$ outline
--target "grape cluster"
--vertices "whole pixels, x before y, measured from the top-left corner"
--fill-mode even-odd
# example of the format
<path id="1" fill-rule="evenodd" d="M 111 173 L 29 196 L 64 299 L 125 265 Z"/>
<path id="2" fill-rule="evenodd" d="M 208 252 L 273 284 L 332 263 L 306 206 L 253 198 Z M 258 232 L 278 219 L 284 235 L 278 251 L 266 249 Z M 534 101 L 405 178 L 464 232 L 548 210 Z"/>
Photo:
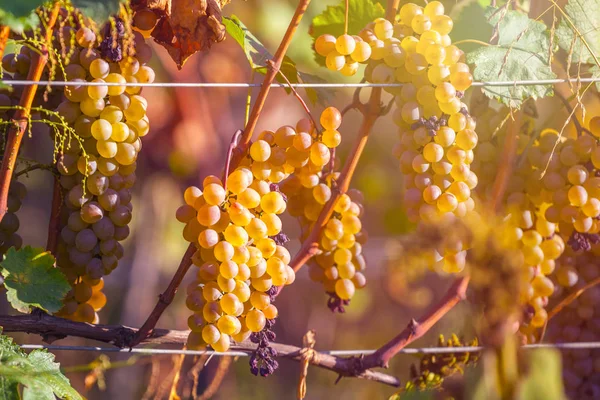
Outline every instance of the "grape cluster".
<path id="1" fill-rule="evenodd" d="M 596 342 L 600 339 L 600 314 L 597 306 L 600 299 L 600 288 L 595 286 L 586 290 L 550 321 L 546 333 L 545 339 L 551 343 Z M 595 399 L 600 397 L 600 365 L 598 361 L 600 353 L 597 349 L 588 351 L 562 351 L 563 379 L 566 392 L 570 399 Z M 580 290 L 588 283 L 600 276 L 600 265 L 598 265 L 598 255 L 600 255 L 600 246 L 594 244 L 591 251 L 575 253 L 571 250 L 567 250 L 557 263 L 556 271 L 554 277 L 559 288 L 555 297 L 557 300 Z"/>
<path id="2" fill-rule="evenodd" d="M 255 180 L 250 169 L 240 166 L 227 177 L 226 186 L 215 176 L 207 176 L 203 182 L 203 191 L 196 187 L 189 187 L 184 194 L 185 205 L 177 209 L 177 219 L 186 224 L 182 233 L 186 240 L 196 245 L 197 250 L 192 259 L 193 263 L 198 269 L 196 279 L 189 287 L 186 303 L 188 308 L 195 313 L 187 320 L 192 332 L 188 339 L 188 346 L 194 348 L 208 344 L 218 351 L 226 351 L 230 345 L 230 338 L 241 342 L 253 332 L 261 332 L 268 321 L 277 318 L 277 308 L 272 303 L 278 286 L 293 283 L 296 273 L 289 267 L 290 255 L 288 250 L 276 241 L 282 227 L 279 215 L 285 211 L 286 203 L 283 195 L 270 187 L 267 181 Z"/>
<path id="3" fill-rule="evenodd" d="M 322 283 L 330 297 L 328 305 L 334 311 L 343 311 L 343 306 L 348 304 L 356 290 L 366 286 L 366 280 L 362 272 L 367 267 L 362 251 L 362 245 L 367 241 L 367 234 L 362 228 L 361 217 L 363 213 L 362 201 L 363 197 L 359 191 L 354 189 L 338 197 L 334 207 L 333 214 L 326 223 L 319 239 L 319 254 L 309 261 L 309 274 L 313 281 Z M 289 197 L 289 214 L 298 218 L 303 232 L 300 239 L 304 241 L 313 229 L 325 205 L 333 196 L 339 172 L 333 172 L 329 165 L 318 165 L 311 160 L 307 165 L 296 169 L 296 173 L 283 183 L 281 189 Z M 328 139 L 328 132 L 336 132 L 341 124 L 341 115 L 338 110 L 330 107 L 321 114 L 320 122 L 324 130 L 321 138 L 328 147 L 339 145 L 339 139 L 332 143 Z"/>
<path id="4" fill-rule="evenodd" d="M 142 145 L 141 139 L 149 132 L 149 122 L 146 114 L 147 100 L 140 95 L 141 87 L 107 86 L 101 83 L 151 82 L 155 79 L 153 70 L 135 57 L 126 57 L 117 63 L 103 57 L 98 42 L 102 40 L 90 28 L 82 27 L 74 35 L 77 46 L 72 50 L 75 54 L 65 68 L 66 79 L 73 84 L 65 87 L 64 96 L 56 111 L 74 131 L 57 162 L 61 186 L 64 191 L 61 219 L 62 228 L 57 251 L 58 264 L 73 286 L 58 315 L 78 321 L 92 322 L 98 320 L 96 312 L 106 304 L 106 298 L 101 291 L 103 284 L 102 278 L 117 267 L 119 259 L 123 257 L 123 246 L 119 243 L 129 236 L 129 224 L 132 218 L 131 189 L 135 181 L 136 160 Z M 139 49 L 147 45 L 143 43 L 143 38 L 138 34 L 135 38 Z M 99 86 L 78 86 L 78 82 L 98 82 Z M 55 141 L 61 140 L 57 134 Z"/>
<path id="5" fill-rule="evenodd" d="M 19 219 L 16 213 L 21 207 L 27 192 L 26 186 L 22 183 L 13 178 L 10 185 L 7 204 L 8 208 L 7 212 L 0 223 L 0 260 L 9 248 L 13 247 L 18 250 L 22 247 L 23 241 L 21 237 L 17 232 L 20 225 Z"/>
<path id="6" fill-rule="evenodd" d="M 359 34 L 373 49 L 370 61 L 365 71 L 365 76 L 368 81 L 376 83 L 403 83 L 402 88 L 385 88 L 394 95 L 397 108 L 393 118 L 399 129 L 400 142 L 395 149 L 405 181 L 406 190 L 404 196 L 408 217 L 413 222 L 432 223 L 442 216 L 454 215 L 462 218 L 475 209 L 475 203 L 470 193 L 477 185 L 478 179 L 470 167 L 478 140 L 475 121 L 469 114 L 467 105 L 461 101 L 464 91 L 472 84 L 472 77 L 464 60 L 464 53 L 450 42 L 449 34 L 453 26 L 452 19 L 444 14 L 444 7 L 439 1 L 432 1 L 424 7 L 411 3 L 404 4 L 399 11 L 399 21 L 394 23 L 382 18 L 375 20 Z M 433 254 L 434 262 L 448 272 L 459 272 L 464 268 L 466 255 L 464 244 L 458 243 L 456 248 L 441 249 Z"/>
<path id="7" fill-rule="evenodd" d="M 334 71 L 339 71 L 342 75 L 347 76 L 355 75 L 358 70 L 360 63 L 366 63 L 372 55 L 372 45 L 364 41 L 360 36 L 344 34 L 338 37 L 328 34 L 323 34 L 316 39 L 314 45 L 316 53 L 325 58 L 325 64 L 328 69 Z"/>

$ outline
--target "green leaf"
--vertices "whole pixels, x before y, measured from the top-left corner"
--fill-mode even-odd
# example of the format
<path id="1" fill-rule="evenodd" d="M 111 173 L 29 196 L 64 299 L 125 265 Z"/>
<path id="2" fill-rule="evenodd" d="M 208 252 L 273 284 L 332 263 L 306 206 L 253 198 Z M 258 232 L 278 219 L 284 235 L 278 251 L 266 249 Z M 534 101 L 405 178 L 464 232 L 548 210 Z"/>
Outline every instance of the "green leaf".
<path id="1" fill-rule="evenodd" d="M 29 15 L 37 8 L 45 3 L 45 0 L 20 0 L 16 1 L 3 1 L 0 10 L 0 16 L 1 16 L 5 13 L 17 18 L 24 17 Z M 0 21 L 2 18 L 0 17 Z"/>
<path id="2" fill-rule="evenodd" d="M 82 398 L 71 386 L 69 380 L 61 373 L 59 364 L 54 362 L 54 355 L 44 350 L 34 350 L 28 355 L 13 343 L 12 339 L 4 335 L 0 335 L 0 400 L 19 399 L 18 385 L 23 385 L 23 400 L 53 400 L 57 397 L 68 400 L 81 400 Z"/>
<path id="3" fill-rule="evenodd" d="M 315 39 L 323 34 L 330 34 L 337 37 L 344 33 L 345 13 L 345 1 L 343 0 L 336 6 L 329 6 L 320 14 L 313 18 L 310 30 L 311 36 Z M 352 35 L 358 34 L 365 26 L 376 19 L 385 16 L 385 9 L 380 3 L 369 0 L 349 0 L 349 8 L 348 33 Z M 315 59 L 320 65 L 324 65 L 324 58 L 315 53 Z"/>
<path id="4" fill-rule="evenodd" d="M 264 75 L 267 71 L 267 61 L 274 57 L 264 46 L 247 28 L 237 16 L 233 15 L 232 16 L 223 18 L 223 22 L 226 27 L 227 32 L 240 46 L 246 55 L 248 61 L 252 69 Z M 298 71 L 295 62 L 290 58 L 286 56 L 283 61 L 280 70 L 291 83 L 308 82 L 323 82 L 325 81 L 313 75 Z M 331 94 L 324 90 L 316 90 L 312 88 L 307 88 L 306 91 L 310 101 L 314 104 L 318 101 L 324 101 Z M 280 83 L 286 84 L 284 79 L 278 74 L 275 79 Z M 290 88 L 285 88 L 287 94 L 291 93 Z"/>
<path id="5" fill-rule="evenodd" d="M 559 45 L 563 49 L 568 52 L 572 52 L 572 61 L 576 63 L 580 62 L 587 63 L 596 63 L 593 54 L 600 57 L 600 0 L 569 0 L 565 6 L 564 10 L 568 16 L 568 19 L 563 15 L 556 30 L 555 35 Z M 593 53 L 591 53 L 582 41 L 581 36 L 589 46 Z"/>
<path id="6" fill-rule="evenodd" d="M 556 77 L 549 65 L 550 44 L 545 24 L 528 18 L 525 14 L 516 11 L 498 12 L 496 8 L 489 8 L 486 15 L 491 26 L 498 24 L 498 41 L 497 45 L 484 46 L 467 54 L 467 61 L 475 66 L 473 74 L 476 81 L 495 81 L 510 82 L 518 80 L 535 80 L 552 79 Z M 540 85 L 512 86 L 485 87 L 483 91 L 488 97 L 493 98 L 510 107 L 519 108 L 523 101 L 530 97 L 535 99 L 553 94 L 552 85 L 544 86 Z"/>
<path id="7" fill-rule="evenodd" d="M 62 306 L 62 300 L 66 294 L 70 290 L 70 286 L 62 273 L 54 267 L 55 260 L 51 253 L 43 249 L 28 246 L 18 251 L 13 248 L 9 249 L 4 259 L 0 264 L 9 302 L 16 309 L 22 312 L 29 312 L 32 307 L 40 308 L 48 312 L 57 312 Z"/>
<path id="8" fill-rule="evenodd" d="M 71 0 L 72 4 L 76 7 L 87 17 L 93 20 L 98 24 L 102 24 L 108 20 L 110 16 L 118 14 L 120 5 L 121 3 L 126 4 L 125 0 Z"/>
<path id="9" fill-rule="evenodd" d="M 485 13 L 485 7 L 477 0 L 462 0 L 453 6 L 449 16 L 454 20 L 454 25 L 450 35 L 453 43 L 464 40 L 478 40 L 486 43 L 492 35 L 492 27 L 486 22 Z M 473 51 L 481 45 L 467 42 L 456 45 L 466 52 Z"/>
<path id="10" fill-rule="evenodd" d="M 39 18 L 37 14 L 33 12 L 21 16 L 17 16 L 14 14 L 4 9 L 0 9 L 0 24 L 8 26 L 14 33 L 21 34 L 26 30 L 39 26 Z M 15 2 L 11 2 L 11 4 L 18 3 L 16 0 Z"/>
<path id="11" fill-rule="evenodd" d="M 521 382 L 519 388 L 520 394 L 515 397 L 526 400 L 562 400 L 566 399 L 563 384 L 562 374 L 561 355 L 559 351 L 554 349 L 537 349 L 527 353 L 529 363 L 528 374 Z"/>

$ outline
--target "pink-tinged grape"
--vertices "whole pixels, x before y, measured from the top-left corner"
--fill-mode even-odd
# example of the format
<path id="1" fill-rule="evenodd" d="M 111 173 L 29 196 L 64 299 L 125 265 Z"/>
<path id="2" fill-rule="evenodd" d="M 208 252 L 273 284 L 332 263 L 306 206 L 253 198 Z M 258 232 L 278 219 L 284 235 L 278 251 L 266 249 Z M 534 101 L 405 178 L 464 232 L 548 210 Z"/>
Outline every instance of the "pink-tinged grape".
<path id="1" fill-rule="evenodd" d="M 219 330 L 215 325 L 209 324 L 202 329 L 202 338 L 205 342 L 209 344 L 213 344 L 217 342 L 220 338 L 221 334 Z"/>
<path id="2" fill-rule="evenodd" d="M 315 50 L 320 56 L 326 57 L 330 53 L 335 50 L 336 46 L 336 39 L 333 35 L 325 34 L 318 37 L 315 42 Z"/>
<path id="3" fill-rule="evenodd" d="M 84 27 L 83 27 L 78 30 L 77 31 L 75 35 L 75 39 L 77 42 L 81 47 L 88 47 L 92 45 L 96 40 L 96 36 L 94 32 L 90 28 Z"/>
<path id="4" fill-rule="evenodd" d="M 103 59 L 99 58 L 94 60 L 90 64 L 89 71 L 92 78 L 97 79 L 103 79 L 107 77 L 110 72 L 110 64 Z"/>
<path id="5" fill-rule="evenodd" d="M 347 34 L 342 34 L 344 35 L 339 36 L 336 40 L 335 48 L 338 53 L 345 56 L 350 54 L 354 51 L 356 47 L 356 43 L 355 39 L 351 36 Z"/>

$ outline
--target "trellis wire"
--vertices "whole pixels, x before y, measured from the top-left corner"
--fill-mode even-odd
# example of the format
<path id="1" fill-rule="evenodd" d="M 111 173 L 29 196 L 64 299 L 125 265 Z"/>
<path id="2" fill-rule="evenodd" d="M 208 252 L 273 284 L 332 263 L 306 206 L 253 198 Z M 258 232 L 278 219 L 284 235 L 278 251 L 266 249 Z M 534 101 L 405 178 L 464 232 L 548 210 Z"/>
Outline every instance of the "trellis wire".
<path id="1" fill-rule="evenodd" d="M 246 88 L 261 87 L 262 83 L 252 83 L 234 82 L 230 83 L 222 82 L 160 82 L 146 83 L 128 82 L 124 83 L 112 82 L 97 82 L 49 81 L 13 80 L 5 81 L 0 80 L 0 84 L 20 86 L 36 85 L 51 86 L 115 86 L 138 87 L 169 87 L 192 88 Z M 503 81 L 495 81 L 473 82 L 472 87 L 497 87 L 553 85 L 559 83 L 589 83 L 600 82 L 600 77 L 594 78 L 582 78 L 560 79 Z M 291 86 L 297 88 L 360 88 L 377 87 L 388 88 L 401 87 L 405 84 L 399 83 L 292 83 Z M 273 88 L 286 88 L 291 85 L 279 83 L 273 83 L 269 86 Z"/>
<path id="2" fill-rule="evenodd" d="M 58 351 L 90 351 L 90 352 L 152 354 L 191 355 L 234 356 L 249 356 L 252 351 L 237 351 L 219 352 L 208 350 L 201 351 L 197 350 L 170 349 L 154 348 L 126 348 L 82 346 L 40 345 L 25 344 L 20 346 L 24 349 L 44 349 Z M 464 347 L 438 347 L 416 348 L 405 348 L 399 351 L 400 354 L 439 354 L 450 353 L 479 352 L 485 349 L 483 346 L 466 346 Z M 564 343 L 550 344 L 544 343 L 523 345 L 522 348 L 527 349 L 552 348 L 562 350 L 579 350 L 600 349 L 600 342 L 574 342 L 570 343 Z M 330 350 L 328 351 L 318 351 L 321 353 L 334 356 L 356 356 L 373 354 L 377 350 Z"/>

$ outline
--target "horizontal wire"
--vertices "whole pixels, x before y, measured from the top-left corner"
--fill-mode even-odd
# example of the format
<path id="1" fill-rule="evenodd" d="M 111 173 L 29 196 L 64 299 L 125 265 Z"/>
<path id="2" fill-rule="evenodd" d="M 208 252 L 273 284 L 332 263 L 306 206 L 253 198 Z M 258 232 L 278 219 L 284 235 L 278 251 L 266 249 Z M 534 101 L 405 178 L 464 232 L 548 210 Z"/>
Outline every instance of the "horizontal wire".
<path id="1" fill-rule="evenodd" d="M 91 82 L 53 81 L 11 80 L 0 80 L 0 84 L 20 86 L 36 85 L 53 86 L 115 86 L 138 87 L 168 87 L 191 88 L 242 88 L 261 87 L 262 83 L 247 83 L 239 82 L 229 83 L 191 82 L 160 82 L 146 83 L 128 82 L 124 83 L 112 82 Z M 574 83 L 578 82 L 585 83 L 600 82 L 600 77 L 595 78 L 582 78 L 560 79 L 534 80 L 498 81 L 473 82 L 472 87 L 501 87 L 551 85 L 559 83 Z M 357 88 L 380 87 L 385 88 L 402 87 L 404 83 L 292 83 L 291 86 L 297 88 Z M 288 88 L 289 84 L 273 83 L 269 86 L 273 88 Z"/>
<path id="2" fill-rule="evenodd" d="M 160 354 L 195 355 L 236 356 L 249 356 L 252 351 L 236 351 L 218 352 L 210 350 L 194 350 L 172 349 L 150 348 L 126 348 L 81 346 L 39 345 L 25 344 L 20 346 L 24 349 L 44 349 L 60 351 L 82 351 L 114 353 Z M 452 353 L 479 352 L 485 349 L 481 346 L 465 346 L 463 347 L 439 347 L 417 348 L 404 348 L 398 352 L 402 354 L 437 354 Z M 575 350 L 600 349 L 600 342 L 577 342 L 573 343 L 562 343 L 552 344 L 544 343 L 524 345 L 520 348 L 528 349 L 551 348 L 562 350 Z M 320 353 L 335 356 L 356 356 L 373 354 L 377 350 L 331 350 L 329 351 L 319 351 Z"/>

